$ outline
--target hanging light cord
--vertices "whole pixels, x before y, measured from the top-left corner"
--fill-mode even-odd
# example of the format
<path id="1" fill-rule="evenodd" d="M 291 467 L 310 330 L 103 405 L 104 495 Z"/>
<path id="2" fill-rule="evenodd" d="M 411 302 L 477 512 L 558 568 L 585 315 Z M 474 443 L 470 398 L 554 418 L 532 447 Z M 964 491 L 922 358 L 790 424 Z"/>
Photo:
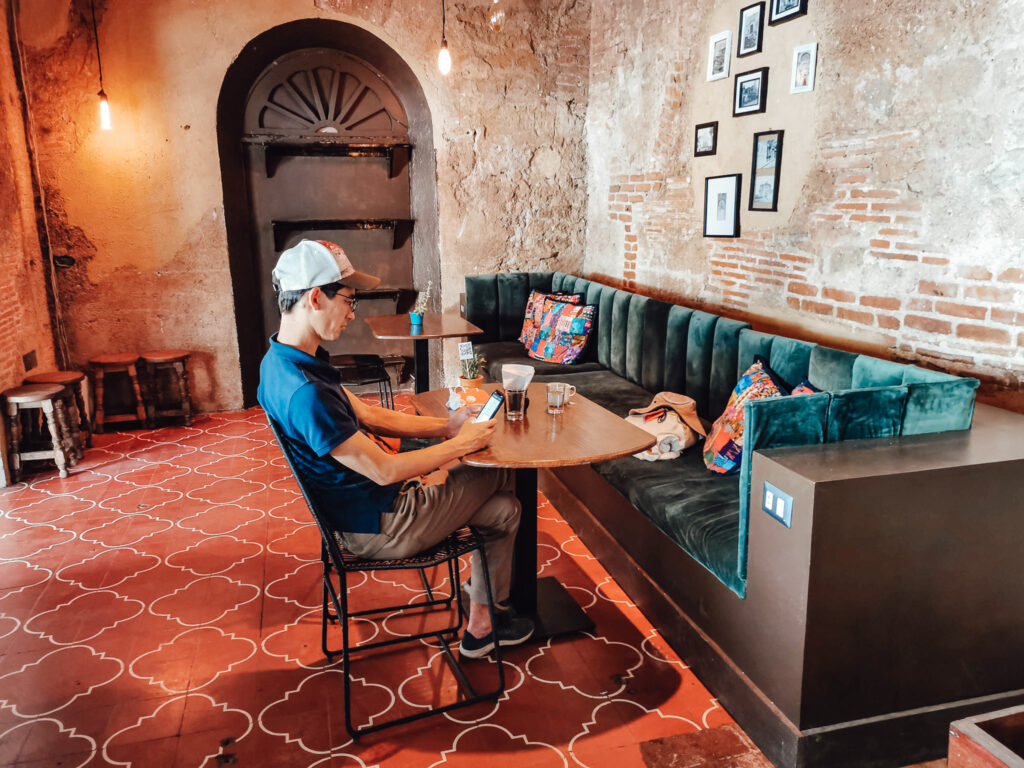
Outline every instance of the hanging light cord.
<path id="1" fill-rule="evenodd" d="M 100 53 L 100 49 L 98 39 L 98 32 L 95 11 L 95 0 L 90 0 L 92 25 L 94 36 L 94 40 L 97 58 L 100 87 L 100 93 L 104 94 L 102 65 Z"/>
<path id="2" fill-rule="evenodd" d="M 446 28 L 446 21 L 445 0 L 442 0 L 442 45 L 446 44 L 446 36 L 445 32 Z"/>

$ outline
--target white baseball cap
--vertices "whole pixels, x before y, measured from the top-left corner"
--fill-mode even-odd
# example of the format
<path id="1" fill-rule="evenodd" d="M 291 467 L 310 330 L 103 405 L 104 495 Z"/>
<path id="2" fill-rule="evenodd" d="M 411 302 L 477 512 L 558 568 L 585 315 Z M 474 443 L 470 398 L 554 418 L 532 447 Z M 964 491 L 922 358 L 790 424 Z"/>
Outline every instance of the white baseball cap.
<path id="1" fill-rule="evenodd" d="M 360 290 L 369 290 L 375 287 L 381 282 L 381 278 L 364 273 L 355 270 L 342 248 L 336 244 L 327 241 L 303 240 L 296 245 L 282 252 L 272 273 L 275 286 L 279 291 L 289 291 L 304 290 L 333 283 L 337 283 Z"/>

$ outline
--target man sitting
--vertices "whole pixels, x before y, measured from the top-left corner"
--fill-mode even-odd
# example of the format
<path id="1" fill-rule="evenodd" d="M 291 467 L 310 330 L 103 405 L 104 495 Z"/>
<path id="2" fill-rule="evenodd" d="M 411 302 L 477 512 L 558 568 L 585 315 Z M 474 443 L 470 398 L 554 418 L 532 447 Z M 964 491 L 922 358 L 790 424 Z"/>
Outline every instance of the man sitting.
<path id="1" fill-rule="evenodd" d="M 482 535 L 494 598 L 498 606 L 508 599 L 513 547 L 521 510 L 513 493 L 511 472 L 464 466 L 457 459 L 487 445 L 496 429 L 493 421 L 477 423 L 471 419 L 480 406 L 461 408 L 447 419 L 418 416 L 367 405 L 340 385 L 340 375 L 329 363 L 321 342 L 336 340 L 355 316 L 357 290 L 374 289 L 381 279 L 355 270 L 340 246 L 324 241 L 304 240 L 282 253 L 272 274 L 283 319 L 261 364 L 258 400 L 294 450 L 298 472 L 339 533 L 346 549 L 356 556 L 373 559 L 405 558 L 439 542 L 468 523 Z M 490 652 L 496 642 L 505 647 L 523 642 L 534 632 L 531 620 L 502 609 L 496 627 L 491 626 L 485 583 L 478 556 L 474 553 L 469 587 L 470 605 L 468 624 L 459 646 L 461 655 L 475 659 Z M 441 437 L 444 441 L 420 450 L 391 454 L 366 434 L 395 437 Z"/>

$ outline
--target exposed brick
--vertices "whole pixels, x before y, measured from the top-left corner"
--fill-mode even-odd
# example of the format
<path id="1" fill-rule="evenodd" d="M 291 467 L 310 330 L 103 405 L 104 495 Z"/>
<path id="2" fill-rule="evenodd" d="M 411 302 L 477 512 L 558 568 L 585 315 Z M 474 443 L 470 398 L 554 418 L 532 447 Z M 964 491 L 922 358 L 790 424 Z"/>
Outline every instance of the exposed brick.
<path id="1" fill-rule="evenodd" d="M 856 184 L 865 182 L 868 178 L 864 175 L 852 175 L 839 180 L 839 184 Z"/>
<path id="2" fill-rule="evenodd" d="M 883 203 L 871 203 L 871 210 L 876 211 L 916 211 L 921 209 L 920 204 L 916 203 L 902 202 L 904 203 L 887 202 Z"/>
<path id="3" fill-rule="evenodd" d="M 922 263 L 929 265 L 947 265 L 950 263 L 948 258 L 940 257 L 932 257 L 926 256 L 921 259 Z"/>
<path id="4" fill-rule="evenodd" d="M 996 322 L 1017 325 L 1024 325 L 1024 312 L 1017 312 L 996 308 L 992 308 L 991 319 Z"/>
<path id="5" fill-rule="evenodd" d="M 929 312 L 933 311 L 934 306 L 933 301 L 927 299 L 915 298 L 910 298 L 908 301 L 908 308 L 912 310 L 919 311 Z"/>
<path id="6" fill-rule="evenodd" d="M 850 217 L 850 221 L 887 223 L 891 221 L 891 217 L 878 215 L 857 214 L 853 214 Z"/>
<path id="7" fill-rule="evenodd" d="M 790 308 L 798 310 L 800 309 L 800 301 L 797 297 L 789 296 L 787 299 L 787 303 Z"/>
<path id="8" fill-rule="evenodd" d="M 918 286 L 918 292 L 922 294 L 946 297 L 956 297 L 959 288 L 954 284 L 946 283 L 939 283 L 931 281 L 919 281 Z"/>
<path id="9" fill-rule="evenodd" d="M 915 238 L 919 235 L 917 232 L 909 230 L 896 228 L 883 228 L 879 230 L 879 234 L 883 236 L 901 236 L 911 238 Z"/>
<path id="10" fill-rule="evenodd" d="M 870 239 L 870 245 L 874 248 L 879 248 L 886 249 L 890 247 L 890 241 L 877 239 Z"/>
<path id="11" fill-rule="evenodd" d="M 870 251 L 871 255 L 875 256 L 879 258 L 904 261 L 917 261 L 918 259 L 917 255 L 912 254 L 893 252 L 873 251 Z"/>
<path id="12" fill-rule="evenodd" d="M 914 315 L 907 315 L 905 319 L 905 324 L 909 327 L 934 333 L 948 334 L 952 332 L 952 327 L 949 322 L 933 318 Z"/>
<path id="13" fill-rule="evenodd" d="M 832 305 L 804 299 L 801 303 L 801 310 L 808 311 L 818 314 L 832 316 L 834 309 Z"/>
<path id="14" fill-rule="evenodd" d="M 832 208 L 839 210 L 845 210 L 866 211 L 868 208 L 868 204 L 864 203 L 836 203 Z"/>
<path id="15" fill-rule="evenodd" d="M 856 298 L 855 294 L 851 292 L 832 288 L 824 287 L 822 293 L 823 297 L 834 301 L 850 303 L 854 302 Z"/>
<path id="16" fill-rule="evenodd" d="M 624 271 L 623 274 L 623 278 L 626 279 L 634 279 L 637 277 L 636 276 L 635 272 L 631 271 Z"/>
<path id="17" fill-rule="evenodd" d="M 843 216 L 840 214 L 828 214 L 818 213 L 814 215 L 820 219 L 828 221 L 838 221 L 843 219 Z"/>
<path id="18" fill-rule="evenodd" d="M 816 287 L 800 282 L 790 282 L 788 286 L 788 292 L 805 296 L 816 297 L 818 294 L 818 290 Z"/>
<path id="19" fill-rule="evenodd" d="M 779 255 L 779 258 L 785 261 L 789 261 L 809 263 L 813 263 L 813 258 L 794 254 L 783 253 Z"/>
<path id="20" fill-rule="evenodd" d="M 896 198 L 900 195 L 898 192 L 886 190 L 860 190 L 856 189 L 851 191 L 851 198 Z"/>
<path id="21" fill-rule="evenodd" d="M 659 172 L 653 172 L 645 174 L 645 180 L 650 181 L 664 181 L 664 175 Z"/>
<path id="22" fill-rule="evenodd" d="M 638 236 L 636 235 L 626 235 L 625 238 L 625 242 L 637 242 L 638 240 Z"/>
<path id="23" fill-rule="evenodd" d="M 956 337 L 970 339 L 983 342 L 999 344 L 1006 344 L 1010 343 L 1011 335 L 1006 331 L 1001 329 L 984 326 L 962 324 L 957 327 Z"/>
<path id="24" fill-rule="evenodd" d="M 1020 283 L 1024 283 L 1024 269 L 1018 268 L 1009 268 L 1002 272 L 997 278 L 999 281 Z"/>
<path id="25" fill-rule="evenodd" d="M 973 280 L 977 280 L 986 281 L 991 280 L 993 276 L 991 271 L 982 267 L 961 267 L 958 273 L 961 277 Z"/>
<path id="26" fill-rule="evenodd" d="M 987 313 L 987 308 L 952 303 L 938 300 L 935 304 L 935 311 L 942 314 L 968 318 L 980 320 L 984 320 Z"/>
<path id="27" fill-rule="evenodd" d="M 866 325 L 872 325 L 874 317 L 871 313 L 847 309 L 840 306 L 837 310 L 837 316 L 842 319 L 848 320 Z"/>
<path id="28" fill-rule="evenodd" d="M 901 326 L 899 319 L 895 317 L 886 315 L 877 315 L 877 322 L 880 327 L 890 330 L 898 330 Z"/>
<path id="29" fill-rule="evenodd" d="M 1000 302 L 1009 302 L 1013 300 L 1016 293 L 1014 289 L 985 286 L 970 286 L 965 289 L 965 296 L 987 301 Z"/>
<path id="30" fill-rule="evenodd" d="M 901 301 L 895 298 L 875 296 L 863 296 L 860 300 L 860 305 L 868 306 L 880 309 L 891 310 L 898 310 L 901 305 Z"/>

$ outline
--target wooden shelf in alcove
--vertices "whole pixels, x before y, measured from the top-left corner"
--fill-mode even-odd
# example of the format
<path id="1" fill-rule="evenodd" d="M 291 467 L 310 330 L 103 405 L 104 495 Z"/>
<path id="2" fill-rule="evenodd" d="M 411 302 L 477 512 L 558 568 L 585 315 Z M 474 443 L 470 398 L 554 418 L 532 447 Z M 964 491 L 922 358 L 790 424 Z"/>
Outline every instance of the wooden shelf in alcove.
<path id="1" fill-rule="evenodd" d="M 412 233 L 414 221 L 409 219 L 325 219 L 321 220 L 272 220 L 275 250 L 279 252 L 284 249 L 284 244 L 289 236 L 297 232 L 321 230 L 393 230 L 393 251 L 403 247 Z"/>
<path id="2" fill-rule="evenodd" d="M 257 154 L 262 159 L 264 175 L 268 178 L 273 178 L 283 158 L 297 156 L 348 157 L 378 157 L 387 158 L 389 165 L 389 178 L 394 178 L 402 172 L 409 162 L 413 144 L 403 141 L 386 141 L 370 139 L 355 139 L 349 136 L 344 141 L 316 138 L 287 138 L 253 135 L 243 137 L 242 142 L 263 151 Z"/>

